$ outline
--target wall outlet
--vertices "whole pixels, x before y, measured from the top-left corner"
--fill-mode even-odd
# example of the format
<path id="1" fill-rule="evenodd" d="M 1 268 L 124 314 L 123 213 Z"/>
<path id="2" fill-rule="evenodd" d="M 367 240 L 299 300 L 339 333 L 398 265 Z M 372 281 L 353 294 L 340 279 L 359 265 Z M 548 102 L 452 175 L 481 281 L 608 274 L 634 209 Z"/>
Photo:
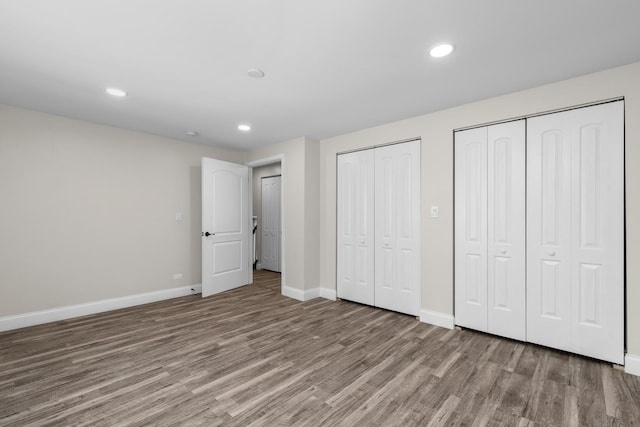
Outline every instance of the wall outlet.
<path id="1" fill-rule="evenodd" d="M 436 218 L 439 217 L 439 210 L 438 206 L 431 206 L 431 216 L 432 218 Z"/>
<path id="2" fill-rule="evenodd" d="M 173 280 L 178 280 L 183 278 L 183 274 L 181 273 L 177 273 L 173 274 Z"/>

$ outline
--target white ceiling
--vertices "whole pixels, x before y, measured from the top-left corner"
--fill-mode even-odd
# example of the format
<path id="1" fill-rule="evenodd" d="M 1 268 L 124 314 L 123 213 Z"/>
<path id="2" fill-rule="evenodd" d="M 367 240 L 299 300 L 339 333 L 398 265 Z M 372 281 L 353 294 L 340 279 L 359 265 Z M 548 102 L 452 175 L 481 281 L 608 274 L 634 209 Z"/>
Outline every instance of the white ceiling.
<path id="1" fill-rule="evenodd" d="M 245 150 L 301 136 L 323 138 L 612 67 L 640 61 L 640 1 L 636 0 L 384 0 L 0 0 L 0 102 L 47 112 L 189 141 Z M 429 47 L 444 40 L 457 45 L 453 56 L 434 60 L 426 54 Z M 116 86 L 130 93 L 126 99 L 115 99 L 104 94 L 106 86 Z M 256 67 L 267 73 L 264 79 L 249 78 L 246 71 Z M 236 128 L 239 123 L 250 123 L 254 130 L 241 134 Z M 184 135 L 187 130 L 199 131 L 197 138 Z"/>

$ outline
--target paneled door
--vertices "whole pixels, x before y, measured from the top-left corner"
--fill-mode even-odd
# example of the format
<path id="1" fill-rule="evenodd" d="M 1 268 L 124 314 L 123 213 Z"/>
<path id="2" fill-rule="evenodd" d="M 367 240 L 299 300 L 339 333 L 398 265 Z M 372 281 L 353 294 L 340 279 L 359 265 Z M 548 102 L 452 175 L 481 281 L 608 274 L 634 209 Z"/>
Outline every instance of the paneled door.
<path id="1" fill-rule="evenodd" d="M 251 232 L 249 215 L 248 166 L 202 157 L 202 296 L 204 297 L 248 284 L 251 263 L 249 251 L 251 244 Z"/>
<path id="2" fill-rule="evenodd" d="M 487 274 L 488 332 L 507 337 L 522 340 L 526 340 L 526 318 L 525 199 L 525 124 L 524 120 L 488 126 L 487 169 L 488 221 Z"/>
<path id="3" fill-rule="evenodd" d="M 420 284 L 421 270 L 420 247 L 421 233 L 420 221 L 421 203 L 420 180 L 420 140 L 376 148 L 374 152 L 375 156 L 375 306 L 413 315 L 418 315 L 420 310 Z"/>
<path id="4" fill-rule="evenodd" d="M 337 297 L 344 299 L 374 306 L 374 158 L 373 149 L 337 155 Z"/>
<path id="5" fill-rule="evenodd" d="M 624 342 L 624 164 L 623 101 L 606 104 L 532 118 L 527 121 L 527 334 L 529 341 L 570 351 L 619 364 L 623 363 Z"/>
<path id="6" fill-rule="evenodd" d="M 454 161 L 455 177 L 454 181 L 455 203 L 454 223 L 455 233 L 455 266 L 454 270 L 455 278 L 455 324 L 486 332 L 488 328 L 487 265 L 487 179 L 487 126 L 455 133 L 454 148 L 455 152 Z"/>
<path id="7" fill-rule="evenodd" d="M 264 269 L 277 272 L 281 271 L 280 261 L 281 243 L 281 177 L 279 176 L 261 178 L 261 188 L 262 235 L 261 238 L 262 243 L 261 254 L 261 267 Z"/>
<path id="8" fill-rule="evenodd" d="M 455 304 L 455 324 L 486 332 L 521 340 L 526 340 L 525 287 L 525 128 L 524 119 L 502 124 L 456 132 L 455 137 Z"/>

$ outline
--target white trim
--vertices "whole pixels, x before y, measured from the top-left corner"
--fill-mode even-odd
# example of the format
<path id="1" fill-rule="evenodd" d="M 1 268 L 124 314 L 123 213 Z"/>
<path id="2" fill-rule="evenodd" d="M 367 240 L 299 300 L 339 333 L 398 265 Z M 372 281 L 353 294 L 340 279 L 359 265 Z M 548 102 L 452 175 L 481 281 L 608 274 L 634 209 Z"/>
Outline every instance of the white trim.
<path id="1" fill-rule="evenodd" d="M 307 301 L 316 298 L 320 297 L 320 293 L 319 288 L 309 289 L 304 291 L 299 289 L 286 286 L 282 285 L 282 295 L 291 298 L 295 299 L 299 301 Z"/>
<path id="2" fill-rule="evenodd" d="M 262 270 L 262 266 L 260 262 L 256 263 L 256 270 Z"/>
<path id="3" fill-rule="evenodd" d="M 272 164 L 280 162 L 284 159 L 284 154 L 278 154 L 272 156 L 260 159 L 247 162 L 244 163 L 245 165 L 250 167 L 253 168 Z"/>
<path id="4" fill-rule="evenodd" d="M 626 353 L 625 358 L 625 372 L 632 375 L 640 376 L 640 356 Z"/>
<path id="5" fill-rule="evenodd" d="M 454 329 L 454 317 L 451 315 L 443 313 L 427 310 L 420 310 L 420 321 L 422 322 L 449 329 Z"/>
<path id="6" fill-rule="evenodd" d="M 124 308 L 201 293 L 201 284 L 138 294 L 115 298 L 107 299 L 74 305 L 60 307 L 51 309 L 8 316 L 0 318 L 0 332 L 42 324 L 52 322 Z"/>
<path id="7" fill-rule="evenodd" d="M 337 296 L 336 291 L 335 289 L 321 288 L 319 288 L 319 297 L 335 301 L 337 300 Z"/>

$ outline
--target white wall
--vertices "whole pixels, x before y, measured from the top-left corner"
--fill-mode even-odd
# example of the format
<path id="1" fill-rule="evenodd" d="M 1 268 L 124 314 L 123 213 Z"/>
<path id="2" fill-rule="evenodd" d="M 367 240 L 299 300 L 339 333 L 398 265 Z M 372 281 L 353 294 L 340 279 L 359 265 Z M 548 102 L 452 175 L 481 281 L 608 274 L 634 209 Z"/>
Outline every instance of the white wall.
<path id="1" fill-rule="evenodd" d="M 280 163 L 253 168 L 253 181 L 252 185 L 253 189 L 253 215 L 258 217 L 258 227 L 256 231 L 256 256 L 259 261 L 257 262 L 261 264 L 262 234 L 262 178 L 274 176 L 281 174 L 281 167 Z"/>
<path id="2" fill-rule="evenodd" d="M 627 331 L 629 352 L 638 355 L 640 351 L 640 265 L 637 261 L 640 256 L 640 202 L 640 150 L 640 62 L 609 70 L 433 113 L 326 139 L 321 142 L 320 187 L 320 286 L 335 290 L 336 259 L 336 153 L 420 136 L 422 143 L 422 308 L 450 316 L 453 312 L 453 129 L 622 96 L 625 96 L 626 138 L 627 279 Z M 440 206 L 440 218 L 430 218 L 429 206 Z"/>
<path id="3" fill-rule="evenodd" d="M 11 107 L 0 105 L 0 317 L 201 283 L 201 196 L 200 159 L 204 156 L 240 162 L 243 153 L 233 152 Z M 183 222 L 175 222 L 175 212 L 182 212 Z M 183 273 L 182 280 L 173 280 L 172 273 Z"/>

